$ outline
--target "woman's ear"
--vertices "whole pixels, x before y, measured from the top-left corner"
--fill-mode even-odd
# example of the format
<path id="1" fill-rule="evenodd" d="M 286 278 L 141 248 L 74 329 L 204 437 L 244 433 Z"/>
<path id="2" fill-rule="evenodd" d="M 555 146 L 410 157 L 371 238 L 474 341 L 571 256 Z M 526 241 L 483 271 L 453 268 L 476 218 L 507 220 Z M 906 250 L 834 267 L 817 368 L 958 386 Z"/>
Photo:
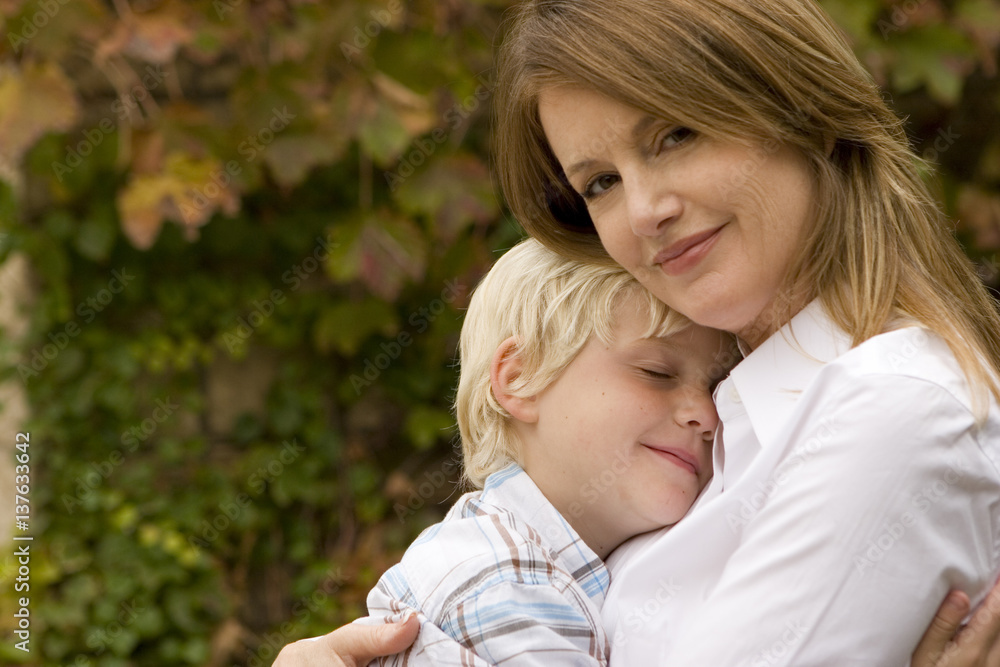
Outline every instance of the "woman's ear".
<path id="1" fill-rule="evenodd" d="M 534 396 L 524 398 L 510 394 L 510 386 L 521 374 L 523 367 L 522 360 L 518 357 L 517 342 L 514 337 L 509 337 L 500 344 L 494 354 L 490 369 L 490 378 L 492 392 L 497 401 L 514 419 L 526 423 L 533 423 L 537 421 L 537 403 Z"/>

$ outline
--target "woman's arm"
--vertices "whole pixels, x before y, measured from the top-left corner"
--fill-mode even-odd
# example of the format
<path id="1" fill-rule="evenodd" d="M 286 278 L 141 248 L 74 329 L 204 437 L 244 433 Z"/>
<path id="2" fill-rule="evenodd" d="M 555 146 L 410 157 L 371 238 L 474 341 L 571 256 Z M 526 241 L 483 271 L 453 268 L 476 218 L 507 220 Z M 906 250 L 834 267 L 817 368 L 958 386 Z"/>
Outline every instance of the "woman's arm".
<path id="1" fill-rule="evenodd" d="M 965 628 L 960 625 L 969 610 L 968 597 L 958 591 L 948 595 L 913 655 L 910 667 L 1000 667 L 1000 612 L 1000 584 L 998 584 Z M 350 624 L 324 636 L 299 641 L 285 647 L 278 655 L 273 667 L 363 667 L 375 657 L 390 655 L 402 651 L 415 640 L 419 626 L 414 615 L 403 623 L 378 626 L 363 626 Z"/>

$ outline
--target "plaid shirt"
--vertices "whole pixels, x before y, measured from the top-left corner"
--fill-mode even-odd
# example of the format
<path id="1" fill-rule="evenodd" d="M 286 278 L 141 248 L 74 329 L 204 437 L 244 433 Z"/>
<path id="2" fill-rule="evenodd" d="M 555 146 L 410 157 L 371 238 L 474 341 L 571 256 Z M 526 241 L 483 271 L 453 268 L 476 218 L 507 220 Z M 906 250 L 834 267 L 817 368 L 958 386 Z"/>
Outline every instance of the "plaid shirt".
<path id="1" fill-rule="evenodd" d="M 386 572 L 367 598 L 370 617 L 361 622 L 390 622 L 419 611 L 421 631 L 417 641 L 405 652 L 371 663 L 396 667 L 411 665 L 545 665 L 607 665 L 609 648 L 599 613 L 609 585 L 609 575 L 601 559 L 587 546 L 520 467 L 514 464 L 489 476 L 482 491 L 463 495 L 440 523 L 426 529 L 405 552 L 401 562 Z"/>

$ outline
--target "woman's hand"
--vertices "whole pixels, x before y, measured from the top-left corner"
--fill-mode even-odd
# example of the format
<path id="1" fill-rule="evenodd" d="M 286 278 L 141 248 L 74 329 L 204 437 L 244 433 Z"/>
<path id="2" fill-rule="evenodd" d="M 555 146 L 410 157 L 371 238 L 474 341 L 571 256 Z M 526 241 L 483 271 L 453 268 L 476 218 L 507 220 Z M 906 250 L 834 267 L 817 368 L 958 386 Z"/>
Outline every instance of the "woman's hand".
<path id="1" fill-rule="evenodd" d="M 321 637 L 301 640 L 285 646 L 278 655 L 272 667 L 363 667 L 376 657 L 391 655 L 405 650 L 416 639 L 420 625 L 414 613 L 405 622 L 377 626 L 349 624 Z"/>
<path id="2" fill-rule="evenodd" d="M 963 592 L 953 591 L 947 596 L 911 658 L 911 667 L 1000 667 L 1000 643 L 997 638 L 1000 633 L 1000 583 L 998 583 L 977 610 L 967 626 L 961 626 L 962 619 L 969 613 L 969 599 Z"/>

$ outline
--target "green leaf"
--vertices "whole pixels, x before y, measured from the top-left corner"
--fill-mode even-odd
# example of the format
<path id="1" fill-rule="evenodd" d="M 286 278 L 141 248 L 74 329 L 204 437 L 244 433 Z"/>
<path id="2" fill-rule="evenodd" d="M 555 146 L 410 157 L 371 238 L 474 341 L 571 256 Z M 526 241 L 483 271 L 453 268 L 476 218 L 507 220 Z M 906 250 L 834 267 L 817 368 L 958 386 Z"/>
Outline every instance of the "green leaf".
<path id="1" fill-rule="evenodd" d="M 945 104 L 954 104 L 960 98 L 966 70 L 971 68 L 975 51 L 968 39 L 952 28 L 944 25 L 931 25 L 912 29 L 896 36 L 893 41 L 895 49 L 892 53 L 893 68 L 892 75 L 894 85 L 903 93 L 925 84 L 933 97 Z"/>
<path id="2" fill-rule="evenodd" d="M 360 280 L 376 295 L 387 300 L 395 299 L 407 282 L 420 279 L 425 274 L 428 251 L 428 241 L 414 222 L 387 209 L 382 209 L 339 224 L 332 229 L 331 237 L 339 246 L 332 251 L 327 263 L 329 274 L 340 282 Z"/>
<path id="3" fill-rule="evenodd" d="M 408 415 L 405 425 L 405 432 L 419 451 L 428 449 L 441 440 L 447 440 L 452 436 L 455 426 L 453 417 L 449 412 L 431 407 L 418 406 L 412 409 Z"/>
<path id="4" fill-rule="evenodd" d="M 362 150 L 372 157 L 373 161 L 379 165 L 388 165 L 402 153 L 411 144 L 411 136 L 400 117 L 388 102 L 379 99 L 374 114 L 361 124 L 358 136 Z"/>
<path id="5" fill-rule="evenodd" d="M 342 134 L 326 137 L 319 137 L 308 134 L 277 137 L 264 153 L 264 158 L 276 182 L 283 187 L 289 188 L 299 185 L 313 168 L 331 163 L 338 159 L 346 146 L 346 138 Z"/>
<path id="6" fill-rule="evenodd" d="M 114 219 L 110 211 L 109 214 L 88 218 L 81 223 L 76 233 L 76 248 L 83 256 L 94 261 L 102 262 L 107 259 L 117 235 L 117 230 Z"/>
<path id="7" fill-rule="evenodd" d="M 356 353 L 364 339 L 377 333 L 388 337 L 394 335 L 398 326 L 395 312 L 388 304 L 379 300 L 369 299 L 359 303 L 347 302 L 336 303 L 324 309 L 313 330 L 313 340 L 318 349 L 323 352 L 335 350 L 347 355 L 352 355 Z"/>
<path id="8" fill-rule="evenodd" d="M 454 155 L 435 160 L 424 170 L 407 179 L 398 189 L 395 195 L 403 210 L 415 216 L 419 215 L 427 217 L 436 236 L 444 243 L 452 243 L 464 229 L 471 225 L 483 225 L 496 218 L 499 208 L 488 168 L 482 160 L 472 155 Z"/>
<path id="9" fill-rule="evenodd" d="M 864 43 L 870 34 L 872 25 L 882 9 L 881 4 L 878 0 L 821 0 L 820 4 L 825 8 L 837 24 L 846 30 L 856 43 Z"/>

